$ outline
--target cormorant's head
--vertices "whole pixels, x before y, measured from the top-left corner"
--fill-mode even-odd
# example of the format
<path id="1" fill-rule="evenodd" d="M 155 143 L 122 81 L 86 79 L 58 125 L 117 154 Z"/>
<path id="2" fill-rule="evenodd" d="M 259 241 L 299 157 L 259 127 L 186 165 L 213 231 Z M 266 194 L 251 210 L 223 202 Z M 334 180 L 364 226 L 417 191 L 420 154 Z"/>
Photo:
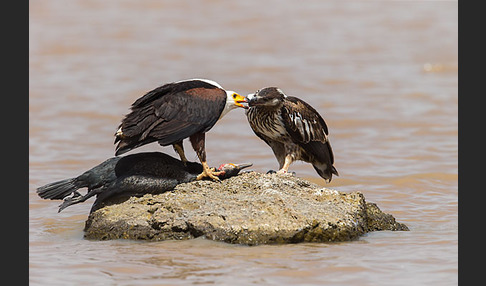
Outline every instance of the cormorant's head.
<path id="1" fill-rule="evenodd" d="M 246 163 L 238 164 L 228 163 L 226 164 L 221 164 L 218 169 L 221 173 L 217 176 L 221 179 L 225 179 L 234 176 L 238 175 L 242 169 L 249 167 L 253 165 L 252 163 Z"/>
<path id="2" fill-rule="evenodd" d="M 279 88 L 275 87 L 267 87 L 262 89 L 261 89 L 252 94 L 248 94 L 246 98 L 248 103 L 249 107 L 259 106 L 274 107 L 278 107 L 282 106 L 284 98 L 287 97 Z"/>

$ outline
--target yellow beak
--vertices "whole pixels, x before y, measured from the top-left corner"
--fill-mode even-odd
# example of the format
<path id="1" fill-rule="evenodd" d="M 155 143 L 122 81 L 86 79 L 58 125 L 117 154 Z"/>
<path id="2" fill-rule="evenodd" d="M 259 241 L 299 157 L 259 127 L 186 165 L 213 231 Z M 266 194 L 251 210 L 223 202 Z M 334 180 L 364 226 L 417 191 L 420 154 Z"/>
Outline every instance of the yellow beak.
<path id="1" fill-rule="evenodd" d="M 233 99 L 235 103 L 236 106 L 244 108 L 249 108 L 247 107 L 249 106 L 242 104 L 247 102 L 245 97 L 242 96 L 236 93 L 233 94 Z"/>

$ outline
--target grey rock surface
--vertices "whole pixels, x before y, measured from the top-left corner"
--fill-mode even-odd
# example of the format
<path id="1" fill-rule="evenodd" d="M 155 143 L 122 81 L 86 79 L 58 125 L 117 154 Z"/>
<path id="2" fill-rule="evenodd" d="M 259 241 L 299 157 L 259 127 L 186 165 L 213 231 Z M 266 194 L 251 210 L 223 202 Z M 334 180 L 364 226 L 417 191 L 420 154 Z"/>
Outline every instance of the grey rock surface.
<path id="1" fill-rule="evenodd" d="M 132 197 L 115 200 L 91 213 L 86 221 L 85 238 L 98 240 L 115 239 L 159 240 L 176 239 L 189 239 L 203 236 L 208 239 L 230 243 L 251 245 L 308 242 L 325 242 L 353 240 L 370 231 L 385 230 L 408 230 L 407 226 L 397 222 L 393 216 L 382 212 L 375 203 L 366 203 L 363 193 L 358 192 L 346 193 L 326 188 L 294 176 L 249 172 L 224 180 L 220 183 L 211 181 L 196 181 L 177 185 L 173 190 L 160 194 L 148 194 L 141 197 Z"/>

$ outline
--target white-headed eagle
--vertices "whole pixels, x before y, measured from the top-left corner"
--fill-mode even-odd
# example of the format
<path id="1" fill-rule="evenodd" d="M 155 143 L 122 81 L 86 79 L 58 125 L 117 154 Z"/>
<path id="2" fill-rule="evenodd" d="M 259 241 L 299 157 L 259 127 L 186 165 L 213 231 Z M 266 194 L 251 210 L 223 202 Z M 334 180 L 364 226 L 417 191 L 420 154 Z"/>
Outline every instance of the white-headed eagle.
<path id="1" fill-rule="evenodd" d="M 245 98 L 233 91 L 227 91 L 214 81 L 205 79 L 191 79 L 165 84 L 150 91 L 133 103 L 131 107 L 131 112 L 124 117 L 115 136 L 116 151 L 114 155 L 119 155 L 138 147 L 153 142 L 157 142 L 163 146 L 172 145 L 183 162 L 187 162 L 184 152 L 182 142 L 185 138 L 189 139 L 203 167 L 203 172 L 196 178 L 199 180 L 205 177 L 209 177 L 214 180 L 218 180 L 218 172 L 209 168 L 206 161 L 205 142 L 205 135 L 226 113 L 235 108 L 240 107 L 244 108 Z"/>

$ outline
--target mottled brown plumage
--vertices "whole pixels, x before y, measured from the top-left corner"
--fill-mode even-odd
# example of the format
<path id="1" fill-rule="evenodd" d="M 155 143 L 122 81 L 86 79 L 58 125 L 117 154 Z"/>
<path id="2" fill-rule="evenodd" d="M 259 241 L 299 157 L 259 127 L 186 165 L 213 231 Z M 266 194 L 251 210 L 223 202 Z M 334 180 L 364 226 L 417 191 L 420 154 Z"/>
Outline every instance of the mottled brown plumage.
<path id="1" fill-rule="evenodd" d="M 255 134 L 270 146 L 279 164 L 280 169 L 277 173 L 286 173 L 291 163 L 296 160 L 301 160 L 312 164 L 314 168 L 321 177 L 330 182 L 333 174 L 338 175 L 338 173 L 334 166 L 334 155 L 328 137 L 328 129 L 324 120 L 314 108 L 299 98 L 285 95 L 281 90 L 275 87 L 267 87 L 247 96 L 247 100 L 249 107 L 246 113 L 250 125 Z"/>

